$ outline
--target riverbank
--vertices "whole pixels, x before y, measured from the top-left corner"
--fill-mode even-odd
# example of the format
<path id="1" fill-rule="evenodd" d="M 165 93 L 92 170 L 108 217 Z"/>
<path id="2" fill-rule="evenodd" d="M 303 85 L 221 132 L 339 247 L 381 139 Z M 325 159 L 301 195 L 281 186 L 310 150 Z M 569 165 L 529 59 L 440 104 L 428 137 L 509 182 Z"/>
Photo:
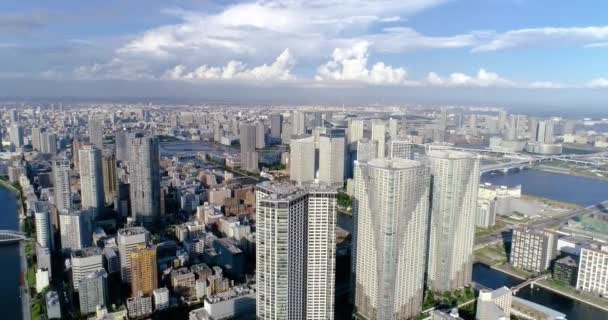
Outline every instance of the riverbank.
<path id="1" fill-rule="evenodd" d="M 580 302 L 601 310 L 608 312 L 608 299 L 600 298 L 602 297 L 591 296 L 579 293 L 576 289 L 569 287 L 558 287 L 557 285 L 553 285 L 550 280 L 542 280 L 533 283 L 533 286 L 537 286 L 557 294 Z M 499 266 L 495 266 L 483 264 L 492 269 L 503 273 L 526 282 L 530 278 L 522 275 L 523 274 L 506 269 Z M 589 301 L 591 300 L 598 300 L 596 301 Z"/>
<path id="2" fill-rule="evenodd" d="M 573 176 L 603 181 L 608 181 L 608 177 L 602 177 L 586 172 L 582 172 L 576 171 L 569 167 L 559 167 L 547 165 L 537 165 L 532 167 L 532 169 L 551 173 L 564 175 L 569 176 Z"/>

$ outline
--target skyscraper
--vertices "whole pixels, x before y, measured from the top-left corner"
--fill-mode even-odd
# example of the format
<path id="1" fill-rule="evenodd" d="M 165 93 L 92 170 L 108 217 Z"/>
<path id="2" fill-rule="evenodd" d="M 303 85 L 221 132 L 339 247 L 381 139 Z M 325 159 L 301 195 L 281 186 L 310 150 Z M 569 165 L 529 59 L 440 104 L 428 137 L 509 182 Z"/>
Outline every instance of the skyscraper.
<path id="1" fill-rule="evenodd" d="M 65 159 L 58 159 L 53 161 L 53 169 L 54 184 L 53 189 L 54 195 L 55 205 L 59 213 L 68 211 L 71 207 L 71 192 L 70 169 L 70 162 Z"/>
<path id="2" fill-rule="evenodd" d="M 39 127 L 32 127 L 31 132 L 31 142 L 33 149 L 37 151 L 41 151 L 42 146 L 41 139 L 42 129 Z"/>
<path id="3" fill-rule="evenodd" d="M 392 140 L 390 143 L 390 157 L 393 158 L 408 159 L 413 160 L 413 156 L 412 147 L 413 143 L 408 140 Z"/>
<path id="4" fill-rule="evenodd" d="M 50 219 L 50 209 L 47 202 L 38 201 L 34 203 L 34 211 L 36 234 L 36 240 L 40 246 L 47 248 L 53 249 L 53 236 Z"/>
<path id="5" fill-rule="evenodd" d="M 438 292 L 452 291 L 470 284 L 472 273 L 474 239 L 479 183 L 479 160 L 473 154 L 462 152 L 442 150 L 435 150 L 428 153 L 432 177 L 432 206 L 430 224 L 428 271 L 428 283 L 431 290 Z"/>
<path id="6" fill-rule="evenodd" d="M 107 281 L 107 272 L 102 268 L 85 275 L 80 281 L 79 290 L 80 314 L 85 315 L 97 312 L 97 307 L 103 308 L 108 306 L 109 298 L 109 293 Z"/>
<path id="7" fill-rule="evenodd" d="M 101 156 L 101 150 L 93 146 L 84 146 L 79 150 L 80 166 L 80 176 L 82 204 L 82 208 L 85 209 L 94 208 L 99 212 L 104 206 L 105 199 L 104 194 L 102 169 Z"/>
<path id="8" fill-rule="evenodd" d="M 362 139 L 357 142 L 356 160 L 362 161 L 366 161 L 377 158 L 378 150 L 378 142 L 373 140 L 366 139 Z"/>
<path id="9" fill-rule="evenodd" d="M 75 250 L 90 246 L 91 242 L 91 218 L 94 213 L 86 209 L 81 211 L 69 211 L 59 212 L 59 223 L 61 247 L 64 250 Z"/>
<path id="10" fill-rule="evenodd" d="M 342 135 L 335 135 L 329 133 L 320 137 L 319 158 L 319 173 L 318 178 L 320 182 L 325 183 L 329 185 L 341 187 L 344 182 L 345 143 L 345 137 Z"/>
<path id="11" fill-rule="evenodd" d="M 150 234 L 144 227 L 132 227 L 128 228 L 119 229 L 117 235 L 117 241 L 119 250 L 121 271 L 121 278 L 124 283 L 131 283 L 131 257 L 130 253 L 137 249 L 138 246 L 145 246 L 149 240 Z"/>
<path id="12" fill-rule="evenodd" d="M 399 135 L 400 128 L 399 127 L 399 119 L 395 118 L 390 118 L 389 121 L 389 135 L 390 139 L 397 139 L 397 138 Z"/>
<path id="13" fill-rule="evenodd" d="M 378 153 L 377 158 L 381 158 L 379 159 L 385 158 L 386 133 L 386 126 L 383 122 L 377 121 L 375 121 L 372 125 L 372 131 L 371 140 L 376 141 L 378 144 Z"/>
<path id="14" fill-rule="evenodd" d="M 116 132 L 115 137 L 116 160 L 122 162 L 123 162 L 127 161 L 129 156 L 128 147 L 127 132 L 121 130 Z"/>
<path id="15" fill-rule="evenodd" d="M 359 119 L 355 119 L 350 122 L 349 128 L 348 141 L 350 143 L 354 143 L 364 138 L 364 121 Z"/>
<path id="16" fill-rule="evenodd" d="M 258 172 L 258 155 L 256 151 L 256 125 L 247 123 L 242 123 L 240 126 L 240 144 L 241 166 L 243 170 L 253 172 Z"/>
<path id="17" fill-rule="evenodd" d="M 292 124 L 291 122 L 292 135 L 301 135 L 306 134 L 306 115 L 304 112 L 298 111 L 294 111 L 292 114 Z"/>
<path id="18" fill-rule="evenodd" d="M 537 122 L 536 133 L 536 142 L 548 144 L 554 143 L 553 122 L 550 120 L 542 120 Z"/>
<path id="19" fill-rule="evenodd" d="M 154 227 L 157 223 L 160 215 L 160 159 L 158 139 L 156 137 L 146 136 L 139 134 L 134 134 L 129 141 L 129 169 L 131 212 L 133 217 L 146 228 Z"/>
<path id="20" fill-rule="evenodd" d="M 23 128 L 21 125 L 15 123 L 11 125 L 10 130 L 10 138 L 11 144 L 15 147 L 21 147 L 24 145 Z"/>
<path id="21" fill-rule="evenodd" d="M 41 136 L 41 151 L 44 153 L 52 154 L 56 154 L 57 152 L 57 136 L 55 133 L 49 132 L 43 132 Z"/>
<path id="22" fill-rule="evenodd" d="M 132 297 L 137 296 L 139 292 L 145 295 L 151 295 L 158 286 L 157 261 L 157 256 L 156 247 L 152 247 L 140 245 L 130 252 L 131 266 L 131 285 Z"/>
<path id="23" fill-rule="evenodd" d="M 257 244 L 256 251 L 257 318 L 265 319 L 334 319 L 335 250 L 336 192 L 316 186 L 303 189 L 290 184 L 263 182 L 256 187 Z"/>
<path id="24" fill-rule="evenodd" d="M 75 291 L 79 291 L 80 280 L 89 274 L 103 268 L 103 263 L 102 252 L 100 248 L 96 247 L 88 247 L 77 250 L 72 251 L 70 258 L 71 262 L 72 272 L 72 283 Z"/>
<path id="25" fill-rule="evenodd" d="M 116 170 L 116 157 L 114 153 L 110 152 L 104 151 L 102 157 L 102 164 L 103 184 L 105 200 L 105 204 L 112 204 L 116 195 L 118 186 L 118 182 Z"/>
<path id="26" fill-rule="evenodd" d="M 261 149 L 265 148 L 265 138 L 266 128 L 263 122 L 258 122 L 255 124 L 256 128 L 256 141 L 255 146 L 256 144 L 256 149 Z"/>
<path id="27" fill-rule="evenodd" d="M 300 138 L 292 138 L 290 144 L 290 155 L 289 159 L 290 179 L 300 185 L 314 181 L 315 177 L 315 143 L 313 137 L 302 137 Z"/>
<path id="28" fill-rule="evenodd" d="M 355 311 L 367 319 L 409 319 L 418 315 L 422 310 L 429 202 L 430 175 L 427 167 L 417 161 L 400 159 L 375 159 L 367 162 L 355 162 L 354 187 L 354 209 L 353 214 L 355 221 L 353 263 L 355 290 Z"/>
<path id="29" fill-rule="evenodd" d="M 104 119 L 103 115 L 96 114 L 89 116 L 88 130 L 89 132 L 89 142 L 98 148 L 101 149 L 103 148 L 103 139 Z"/>
<path id="30" fill-rule="evenodd" d="M 273 114 L 271 117 L 271 130 L 270 134 L 271 138 L 276 141 L 272 142 L 280 141 L 282 133 L 283 128 L 283 116 L 280 114 Z"/>

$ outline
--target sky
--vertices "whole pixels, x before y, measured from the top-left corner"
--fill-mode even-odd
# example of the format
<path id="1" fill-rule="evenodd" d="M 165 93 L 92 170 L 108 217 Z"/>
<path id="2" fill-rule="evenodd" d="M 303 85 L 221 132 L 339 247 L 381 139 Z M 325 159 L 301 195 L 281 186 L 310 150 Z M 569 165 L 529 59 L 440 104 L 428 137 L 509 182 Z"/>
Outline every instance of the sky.
<path id="1" fill-rule="evenodd" d="M 477 103 L 585 107 L 608 106 L 608 1 L 504 0 L 306 0 L 208 1 L 183 0 L 163 1 L 140 0 L 28 1 L 3 0 L 0 4 L 0 97 L 104 97 L 207 98 L 231 100 L 286 101 L 365 103 Z"/>

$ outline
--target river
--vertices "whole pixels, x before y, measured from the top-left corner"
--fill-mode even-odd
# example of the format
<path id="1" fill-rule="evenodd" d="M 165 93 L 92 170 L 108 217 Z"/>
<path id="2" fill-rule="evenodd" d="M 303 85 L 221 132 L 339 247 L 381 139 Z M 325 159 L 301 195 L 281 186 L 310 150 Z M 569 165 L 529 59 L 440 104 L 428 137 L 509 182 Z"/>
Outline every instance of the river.
<path id="1" fill-rule="evenodd" d="M 522 193 L 535 196 L 587 206 L 599 203 L 608 199 L 608 181 L 590 178 L 560 174 L 537 170 L 530 169 L 521 171 L 511 171 L 507 174 L 498 173 L 492 174 L 487 173 L 482 176 L 482 182 L 486 182 L 498 185 L 515 186 L 522 185 Z"/>
<path id="2" fill-rule="evenodd" d="M 20 264 L 19 245 L 15 243 L 10 244 L 4 244 L 0 245 L 0 275 L 0 309 L 3 312 L 2 319 L 22 319 L 19 287 L 20 283 Z M 16 202 L 16 198 L 13 192 L 5 188 L 0 186 L 0 229 L 18 230 L 18 220 Z"/>

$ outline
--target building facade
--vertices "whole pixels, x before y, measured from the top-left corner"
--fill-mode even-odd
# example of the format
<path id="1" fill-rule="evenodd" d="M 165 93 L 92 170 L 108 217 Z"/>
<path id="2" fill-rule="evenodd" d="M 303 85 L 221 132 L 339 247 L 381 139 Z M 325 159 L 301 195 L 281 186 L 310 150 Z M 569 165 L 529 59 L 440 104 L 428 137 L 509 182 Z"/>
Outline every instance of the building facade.
<path id="1" fill-rule="evenodd" d="M 131 209 L 131 213 L 138 223 L 142 224 L 145 228 L 154 228 L 158 222 L 160 214 L 160 159 L 158 138 L 139 134 L 131 135 L 129 146 L 129 172 Z"/>
<path id="2" fill-rule="evenodd" d="M 557 256 L 557 235 L 551 232 L 539 229 L 525 227 L 513 228 L 512 243 L 510 257 L 510 263 L 515 267 L 533 273 L 540 273 L 546 270 L 550 267 L 552 260 Z"/>

